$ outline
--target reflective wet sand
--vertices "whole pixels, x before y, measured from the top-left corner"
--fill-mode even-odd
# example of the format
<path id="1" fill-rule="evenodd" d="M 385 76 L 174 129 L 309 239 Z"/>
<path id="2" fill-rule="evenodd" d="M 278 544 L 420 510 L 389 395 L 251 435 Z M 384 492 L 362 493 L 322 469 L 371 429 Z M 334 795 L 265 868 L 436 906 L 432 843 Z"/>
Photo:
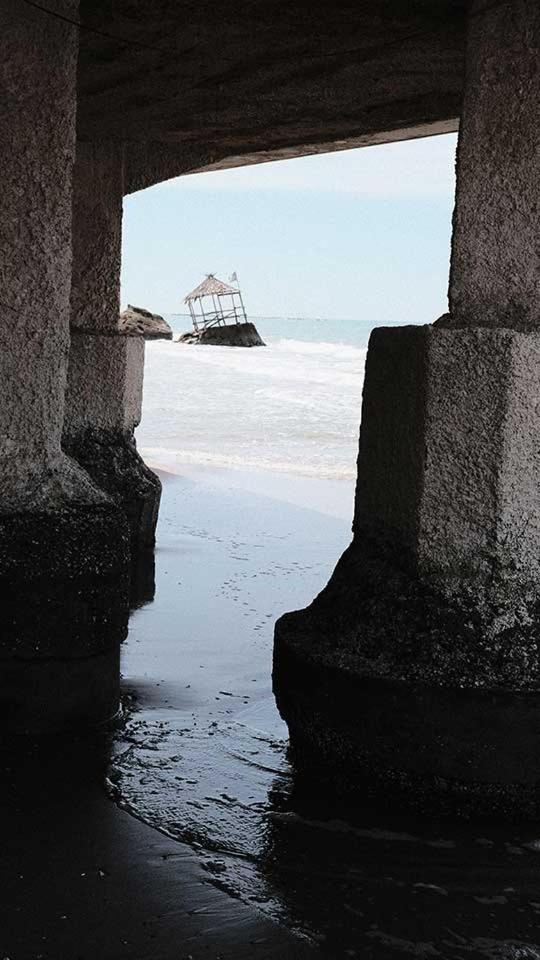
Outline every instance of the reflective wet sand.
<path id="1" fill-rule="evenodd" d="M 345 810 L 297 780 L 287 760 L 287 731 L 276 712 L 270 686 L 272 622 L 284 610 L 305 604 L 322 586 L 348 539 L 347 500 L 352 490 L 329 490 L 326 503 L 322 485 L 305 492 L 318 509 L 302 507 L 298 484 L 257 493 L 257 481 L 208 473 L 166 481 L 156 566 L 156 599 L 134 614 L 123 661 L 125 692 L 132 697 L 128 724 L 116 743 L 116 757 L 109 770 L 110 791 L 121 805 L 168 836 L 190 844 L 209 883 L 293 931 L 299 945 L 310 943 L 331 958 L 352 956 L 382 958 L 397 956 L 531 960 L 540 956 L 540 826 L 436 823 L 364 809 Z"/>

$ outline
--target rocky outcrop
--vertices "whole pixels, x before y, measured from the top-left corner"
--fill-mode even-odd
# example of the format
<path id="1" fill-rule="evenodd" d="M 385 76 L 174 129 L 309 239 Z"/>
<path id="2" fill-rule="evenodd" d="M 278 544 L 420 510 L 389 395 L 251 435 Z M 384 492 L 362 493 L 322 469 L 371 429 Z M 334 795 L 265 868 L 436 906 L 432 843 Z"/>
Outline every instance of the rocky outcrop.
<path id="1" fill-rule="evenodd" d="M 128 308 L 120 314 L 119 321 L 119 328 L 120 332 L 128 336 L 141 336 L 148 340 L 163 339 L 172 340 L 173 336 L 172 329 L 162 316 L 152 313 L 144 308 L 128 305 Z"/>
<path id="2" fill-rule="evenodd" d="M 200 332 L 190 331 L 180 336 L 177 341 L 178 343 L 216 345 L 239 347 L 265 346 L 253 322 L 216 326 Z"/>

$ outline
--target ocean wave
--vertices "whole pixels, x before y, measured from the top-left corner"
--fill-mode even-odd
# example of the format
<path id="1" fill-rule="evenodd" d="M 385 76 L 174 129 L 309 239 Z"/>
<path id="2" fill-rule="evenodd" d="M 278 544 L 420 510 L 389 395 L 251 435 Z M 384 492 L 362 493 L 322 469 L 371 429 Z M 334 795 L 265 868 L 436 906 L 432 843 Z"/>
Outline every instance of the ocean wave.
<path id="1" fill-rule="evenodd" d="M 344 342 L 308 341 L 284 338 L 276 339 L 268 338 L 268 344 L 282 352 L 304 354 L 310 356 L 320 356 L 364 363 L 368 348 L 352 345 Z"/>
<path id="2" fill-rule="evenodd" d="M 343 480 L 352 480 L 356 475 L 356 471 L 353 467 L 345 468 L 332 468 L 322 464 L 310 464 L 305 462 L 285 461 L 280 461 L 270 458 L 245 456 L 241 455 L 212 453 L 204 450 L 178 450 L 160 447 L 145 447 L 139 447 L 139 451 L 145 460 L 156 468 L 161 467 L 165 469 L 176 466 L 185 465 L 205 466 L 219 468 L 245 470 L 258 470 L 293 474 L 298 476 L 317 477 L 322 479 Z"/>
<path id="3" fill-rule="evenodd" d="M 334 479 L 349 479 L 355 475 L 361 395 L 366 350 L 362 347 L 325 341 L 305 341 L 282 338 L 263 348 L 245 350 L 214 346 L 182 346 L 170 341 L 147 343 L 142 424 L 137 431 L 137 442 L 143 449 L 162 451 L 184 463 L 255 469 Z"/>

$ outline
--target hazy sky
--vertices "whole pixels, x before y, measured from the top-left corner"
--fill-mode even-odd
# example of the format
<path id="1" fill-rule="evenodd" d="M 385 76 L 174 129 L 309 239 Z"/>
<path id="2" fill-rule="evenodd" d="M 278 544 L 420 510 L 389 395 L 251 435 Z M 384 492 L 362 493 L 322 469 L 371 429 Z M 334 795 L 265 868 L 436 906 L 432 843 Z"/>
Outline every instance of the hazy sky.
<path id="1" fill-rule="evenodd" d="M 438 137 L 182 177 L 125 198 L 122 286 L 122 306 L 129 302 L 161 313 L 184 312 L 183 297 L 210 272 L 225 280 L 236 270 L 249 314 L 370 319 L 375 323 L 433 322 L 446 308 L 450 233 L 454 186 L 455 135 Z"/>

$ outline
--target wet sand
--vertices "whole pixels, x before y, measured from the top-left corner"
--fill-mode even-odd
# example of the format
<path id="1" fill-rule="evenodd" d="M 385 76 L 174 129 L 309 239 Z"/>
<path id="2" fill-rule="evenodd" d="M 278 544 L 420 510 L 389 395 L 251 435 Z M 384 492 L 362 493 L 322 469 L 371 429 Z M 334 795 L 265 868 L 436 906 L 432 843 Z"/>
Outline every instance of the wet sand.
<path id="1" fill-rule="evenodd" d="M 275 710 L 270 685 L 273 622 L 282 611 L 306 604 L 323 585 L 349 538 L 353 485 L 238 472 L 191 469 L 179 476 L 166 472 L 156 560 L 156 599 L 134 611 L 122 661 L 126 724 L 111 737 L 62 744 L 52 740 L 2 753 L 5 787 L 0 796 L 4 829 L 0 865 L 0 956 L 16 960 L 177 960 L 345 958 L 441 957 L 450 960 L 540 960 L 540 826 L 439 823 L 340 807 L 299 781 L 287 761 L 287 732 Z"/>
<path id="2" fill-rule="evenodd" d="M 170 840 L 118 808 L 106 795 L 103 784 L 108 759 L 102 745 L 85 741 L 76 746 L 42 745 L 2 757 L 4 787 L 0 801 L 3 827 L 0 867 L 0 955 L 7 960 L 167 960 L 245 960 L 280 957 L 297 960 L 313 956 L 313 951 L 283 930 L 208 883 L 198 857 L 186 845 Z"/>
<path id="3" fill-rule="evenodd" d="M 4 786 L 0 798 L 3 828 L 0 864 L 0 956 L 14 960 L 184 960 L 301 959 L 319 954 L 313 944 L 263 915 L 254 903 L 223 887 L 208 857 L 190 834 L 188 845 L 155 829 L 148 818 L 119 795 L 111 784 L 119 770 L 141 761 L 148 775 L 141 777 L 147 796 L 154 796 L 152 778 L 164 759 L 161 750 L 167 734 L 193 721 L 204 732 L 212 722 L 233 717 L 237 707 L 268 698 L 272 620 L 286 594 L 305 602 L 318 575 L 321 584 L 328 572 L 320 560 L 318 542 L 302 556 L 288 549 L 289 504 L 242 495 L 239 473 L 228 483 L 226 474 L 192 471 L 185 477 L 162 474 L 165 487 L 156 560 L 156 599 L 134 612 L 123 654 L 124 691 L 130 720 L 113 738 L 101 736 L 62 743 L 55 739 L 15 745 L 0 752 Z M 279 531 L 269 518 L 276 506 L 283 515 Z M 347 523 L 329 519 L 329 527 L 347 528 Z M 279 562 L 271 546 L 279 545 Z"/>
<path id="4" fill-rule="evenodd" d="M 166 478 L 156 569 L 156 600 L 134 614 L 123 661 L 125 690 L 134 692 L 134 709 L 108 775 L 123 804 L 143 821 L 192 847 L 210 884 L 273 921 L 328 958 L 444 957 L 531 960 L 540 958 L 540 828 L 536 825 L 455 824 L 382 814 L 372 808 L 346 810 L 298 781 L 287 759 L 287 731 L 276 712 L 270 685 L 273 622 L 282 611 L 306 604 L 324 584 L 349 538 L 353 486 L 274 476 L 196 470 L 188 476 Z"/>

